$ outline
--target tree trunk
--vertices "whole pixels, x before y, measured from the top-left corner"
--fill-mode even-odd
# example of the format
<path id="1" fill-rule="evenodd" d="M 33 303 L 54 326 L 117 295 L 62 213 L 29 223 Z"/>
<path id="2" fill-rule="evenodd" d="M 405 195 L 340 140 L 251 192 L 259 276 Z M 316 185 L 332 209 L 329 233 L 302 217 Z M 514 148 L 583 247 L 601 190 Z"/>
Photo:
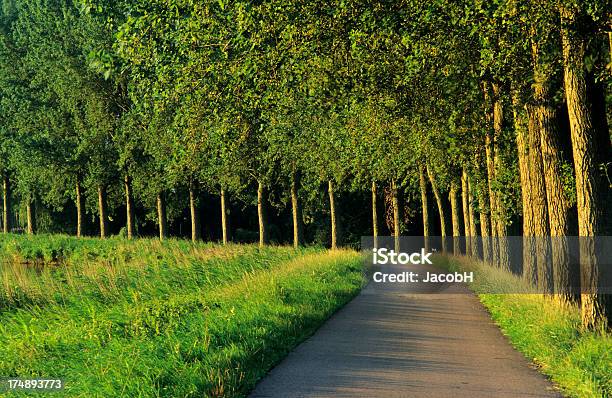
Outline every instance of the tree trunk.
<path id="1" fill-rule="evenodd" d="M 192 242 L 196 242 L 201 239 L 200 217 L 199 210 L 198 212 L 197 195 L 195 189 L 192 184 L 190 184 L 189 191 L 190 214 L 191 224 L 191 236 Z"/>
<path id="2" fill-rule="evenodd" d="M 476 224 L 476 220 L 474 206 L 475 200 L 472 191 L 472 187 L 473 183 L 470 177 L 468 176 L 467 184 L 468 190 L 468 207 L 470 226 L 470 235 L 471 237 L 470 242 L 471 246 L 470 250 L 473 256 L 480 259 L 480 252 L 478 238 L 478 234 Z"/>
<path id="3" fill-rule="evenodd" d="M 490 264 L 492 263 L 492 250 L 491 233 L 490 214 L 486 204 L 490 202 L 487 197 L 487 181 L 478 183 L 478 197 L 480 212 L 479 211 L 482 246 L 482 258 L 485 263 Z M 470 181 L 470 187 L 472 184 Z"/>
<path id="4" fill-rule="evenodd" d="M 609 50 L 610 60 L 609 59 L 610 64 L 612 64 L 612 23 L 609 27 L 611 30 L 611 31 L 608 32 Z M 612 72 L 612 68 L 610 68 L 611 74 Z"/>
<path id="5" fill-rule="evenodd" d="M 422 210 L 423 226 L 424 246 L 426 251 L 429 251 L 429 247 L 430 225 L 428 207 L 429 207 L 427 193 L 427 185 L 426 181 L 425 176 L 424 166 L 419 166 L 419 181 L 421 196 Z"/>
<path id="6" fill-rule="evenodd" d="M 592 237 L 604 233 L 602 214 L 602 182 L 597 169 L 598 165 L 596 142 L 598 142 L 598 135 L 588 98 L 585 59 L 587 40 L 580 31 L 574 30 L 573 26 L 580 17 L 577 10 L 570 6 L 560 5 L 562 48 L 564 62 L 564 84 L 569 116 L 576 184 L 579 237 Z M 582 268 L 581 282 L 585 289 L 581 294 L 581 303 L 582 323 L 585 328 L 596 328 L 606 320 L 606 305 L 605 295 L 596 294 L 599 281 L 599 260 L 589 239 L 581 238 L 580 261 Z"/>
<path id="7" fill-rule="evenodd" d="M 544 62 L 540 53 L 539 43 L 532 42 L 532 53 L 534 64 L 534 83 L 535 115 L 540 135 L 540 145 L 542 157 L 549 226 L 549 231 L 551 238 L 552 262 L 552 275 L 554 290 L 564 302 L 572 300 L 569 250 L 566 238 L 569 232 L 569 216 L 571 207 L 564 192 L 562 177 L 564 160 L 562 154 L 560 138 L 560 132 L 556 124 L 556 114 L 552 97 L 553 87 L 551 69 L 551 65 Z"/>
<path id="8" fill-rule="evenodd" d="M 495 265 L 499 265 L 499 249 L 498 242 L 496 238 L 498 229 L 497 226 L 497 220 L 498 218 L 496 208 L 497 202 L 496 197 L 496 193 L 494 189 L 495 172 L 494 157 L 493 139 L 491 128 L 491 123 L 494 118 L 493 112 L 489 111 L 488 107 L 493 108 L 495 107 L 490 104 L 490 96 L 488 84 L 484 82 L 483 89 L 485 97 L 485 105 L 487 108 L 485 115 L 487 122 L 487 126 L 485 138 L 485 144 L 486 164 L 488 189 L 490 222 L 491 227 L 490 230 L 492 239 L 487 238 L 490 244 L 491 255 L 490 258 L 490 262 Z"/>
<path id="9" fill-rule="evenodd" d="M 79 181 L 77 181 L 76 186 L 76 200 L 75 200 L 77 211 L 77 237 L 81 237 L 85 236 L 86 231 L 85 230 L 85 208 L 84 197 L 81 186 Z"/>
<path id="10" fill-rule="evenodd" d="M 265 191 L 264 186 L 262 182 L 258 182 L 257 198 L 258 210 L 259 237 L 259 246 L 261 247 L 265 246 L 268 242 L 266 219 L 265 195 Z"/>
<path id="11" fill-rule="evenodd" d="M 425 238 L 425 247 L 427 251 L 429 248 L 430 225 L 429 216 L 429 200 L 427 196 L 427 181 L 425 178 L 425 167 L 421 166 L 419 168 L 419 187 L 421 191 L 421 210 L 423 214 L 423 235 Z"/>
<path id="12" fill-rule="evenodd" d="M 164 194 L 160 192 L 157 196 L 157 211 L 158 215 L 159 237 L 160 241 L 166 240 L 167 235 L 167 226 L 166 205 L 165 198 Z"/>
<path id="13" fill-rule="evenodd" d="M 396 252 L 400 252 L 400 225 L 399 204 L 397 184 L 395 179 L 392 179 L 391 184 L 392 182 L 391 191 L 392 198 L 393 216 L 393 228 L 394 244 Z"/>
<path id="14" fill-rule="evenodd" d="M 99 214 L 100 232 L 100 236 L 103 240 L 107 235 L 107 220 L 106 197 L 106 188 L 100 184 L 98 187 L 98 200 Z"/>
<path id="15" fill-rule="evenodd" d="M 134 203 L 133 199 L 132 186 L 130 177 L 126 174 L 124 178 L 124 182 L 126 203 L 126 217 L 127 238 L 131 240 L 134 236 L 135 227 L 134 210 Z"/>
<path id="16" fill-rule="evenodd" d="M 496 233 L 499 256 L 499 267 L 506 270 L 510 271 L 509 254 L 509 250 L 507 236 L 506 213 L 505 207 L 500 194 L 496 191 L 495 198 L 495 209 L 497 219 L 495 223 L 496 227 Z M 492 83 L 493 99 L 493 120 L 494 132 L 493 151 L 495 172 L 493 176 L 497 177 L 498 171 L 502 168 L 500 156 L 499 142 L 503 134 L 503 124 L 504 116 L 500 84 Z"/>
<path id="17" fill-rule="evenodd" d="M 35 200 L 33 195 L 29 195 L 28 200 L 26 205 L 27 219 L 27 234 L 32 235 L 35 233 L 36 229 Z"/>
<path id="18" fill-rule="evenodd" d="M 372 195 L 372 224 L 373 240 L 373 244 L 374 248 L 378 248 L 378 226 L 377 203 L 377 189 L 376 182 L 372 180 L 372 189 L 371 187 Z"/>
<path id="19" fill-rule="evenodd" d="M 331 229 L 331 248 L 335 250 L 338 246 L 338 231 L 336 207 L 335 206 L 334 189 L 333 182 L 329 179 L 328 186 L 328 190 L 330 205 Z"/>
<path id="20" fill-rule="evenodd" d="M 3 177 L 3 233 L 9 233 L 11 229 L 11 224 L 10 220 L 11 212 L 11 187 L 9 177 L 5 174 Z"/>
<path id="21" fill-rule="evenodd" d="M 452 230 L 453 232 L 453 251 L 454 255 L 460 255 L 460 244 L 459 238 L 461 234 L 460 229 L 461 231 L 459 211 L 458 189 L 456 181 L 453 179 L 450 184 L 449 200 L 451 205 Z"/>
<path id="22" fill-rule="evenodd" d="M 472 255 L 471 244 L 471 234 L 470 230 L 471 226 L 470 214 L 468 210 L 469 205 L 468 202 L 468 176 L 465 168 L 463 168 L 461 180 L 462 186 L 462 205 L 464 225 L 465 247 L 465 253 L 468 257 Z"/>
<path id="23" fill-rule="evenodd" d="M 229 232 L 229 218 L 230 214 L 229 212 L 229 208 L 226 203 L 226 193 L 224 189 L 221 189 L 220 193 L 221 211 L 222 236 L 222 241 L 225 246 L 230 239 Z"/>
<path id="24" fill-rule="evenodd" d="M 516 133 L 516 140 L 520 180 L 522 189 L 521 190 L 523 221 L 523 245 L 522 252 L 523 274 L 526 280 L 535 282 L 536 259 L 535 244 L 534 238 L 535 232 L 533 208 L 532 189 L 529 147 L 528 143 L 530 138 L 527 117 L 525 110 L 519 99 L 519 92 L 513 93 L 513 107 L 514 125 Z"/>
<path id="25" fill-rule="evenodd" d="M 293 238 L 294 248 L 298 248 L 303 242 L 303 236 L 302 215 L 300 206 L 299 202 L 298 189 L 300 182 L 300 178 L 298 173 L 294 173 L 291 189 L 292 212 L 293 230 Z"/>
<path id="26" fill-rule="evenodd" d="M 446 229 L 446 220 L 445 213 L 442 196 L 439 191 L 435 177 L 429 166 L 426 166 L 427 173 L 429 178 L 430 182 L 436 201 L 439 214 L 440 221 L 440 225 L 442 244 L 442 248 L 443 252 L 447 252 L 446 241 L 447 232 Z"/>
<path id="27" fill-rule="evenodd" d="M 497 234 L 497 215 L 495 211 L 495 206 L 497 202 L 493 187 L 495 176 L 495 169 L 493 159 L 493 151 L 491 134 L 487 130 L 487 134 L 485 138 L 485 145 L 487 160 L 487 180 L 489 200 L 489 209 L 491 228 L 490 233 L 487 237 L 491 252 L 490 262 L 495 265 L 499 265 L 499 246 L 496 238 Z M 489 235 L 492 239 L 488 239 Z"/>
<path id="28" fill-rule="evenodd" d="M 546 190 L 544 180 L 544 172 L 542 158 L 538 121 L 534 110 L 532 106 L 528 106 L 527 109 L 529 121 L 528 124 L 529 136 L 528 140 L 529 152 L 529 179 L 531 183 L 531 203 L 533 218 L 533 232 L 535 237 L 534 246 L 536 261 L 537 283 L 540 288 L 546 291 L 552 286 L 552 278 L 550 256 L 550 248 L 548 242 L 545 238 L 550 236 L 546 198 Z M 527 278 L 531 277 L 528 273 Z"/>

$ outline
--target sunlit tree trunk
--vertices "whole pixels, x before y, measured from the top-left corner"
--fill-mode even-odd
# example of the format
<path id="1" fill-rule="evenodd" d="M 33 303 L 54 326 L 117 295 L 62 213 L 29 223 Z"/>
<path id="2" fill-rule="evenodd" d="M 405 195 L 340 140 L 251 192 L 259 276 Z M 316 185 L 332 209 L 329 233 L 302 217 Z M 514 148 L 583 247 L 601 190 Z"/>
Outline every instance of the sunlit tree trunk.
<path id="1" fill-rule="evenodd" d="M 103 185 L 99 185 L 97 191 L 98 189 L 98 201 L 99 215 L 100 233 L 100 237 L 103 239 L 107 237 L 107 219 L 106 196 L 106 189 Z"/>
<path id="2" fill-rule="evenodd" d="M 612 64 L 612 24 L 608 27 L 611 29 L 608 33 L 609 48 L 609 52 L 610 58 L 609 62 Z M 610 70 L 612 73 L 612 68 Z"/>
<path id="3" fill-rule="evenodd" d="M 191 238 L 192 242 L 196 242 L 201 239 L 200 217 L 197 200 L 197 194 L 195 188 L 192 183 L 189 188 L 189 199 L 190 209 L 191 231 Z"/>
<path id="4" fill-rule="evenodd" d="M 428 209 L 429 207 L 427 193 L 427 184 L 425 176 L 424 166 L 419 166 L 419 183 L 421 196 L 422 210 L 423 225 L 424 245 L 426 250 L 429 251 L 430 222 L 429 217 L 429 213 Z"/>
<path id="5" fill-rule="evenodd" d="M 329 180 L 328 185 L 328 190 L 330 206 L 331 230 L 331 248 L 335 250 L 338 246 L 338 224 L 336 208 L 335 203 L 335 197 L 333 181 Z"/>
<path id="6" fill-rule="evenodd" d="M 30 194 L 28 197 L 26 205 L 27 221 L 27 235 L 33 235 L 36 230 L 36 223 L 35 204 L 35 200 L 34 195 Z"/>
<path id="7" fill-rule="evenodd" d="M 545 291 L 551 286 L 552 280 L 550 256 L 550 248 L 546 237 L 550 236 L 543 166 L 538 123 L 536 115 L 532 106 L 527 106 L 527 112 L 528 116 L 529 178 L 531 185 L 531 201 L 534 241 L 533 239 L 536 262 L 535 271 L 537 275 L 536 280 L 539 288 Z M 525 265 L 524 268 L 524 274 L 528 280 L 534 280 L 533 275 L 525 274 Z M 527 268 L 528 271 L 533 272 L 534 270 Z"/>
<path id="8" fill-rule="evenodd" d="M 467 186 L 468 188 L 468 207 L 470 226 L 470 234 L 471 238 L 470 241 L 471 247 L 470 251 L 474 257 L 479 258 L 480 254 L 478 239 L 478 234 L 476 224 L 476 220 L 474 206 L 474 196 L 472 190 L 473 183 L 471 177 L 468 176 Z"/>
<path id="9" fill-rule="evenodd" d="M 225 246 L 230 239 L 229 232 L 229 208 L 226 202 L 226 192 L 223 188 L 220 192 L 221 213 L 222 235 L 222 241 Z"/>
<path id="10" fill-rule="evenodd" d="M 596 154 L 598 150 L 595 146 L 598 141 L 594 117 L 588 100 L 585 58 L 587 39 L 574 25 L 581 23 L 579 10 L 563 3 L 560 7 L 563 62 L 564 66 L 564 84 L 569 116 L 576 184 L 579 236 L 584 237 L 593 237 L 604 233 L 602 213 L 602 182 L 597 169 L 598 165 Z M 596 293 L 599 282 L 599 261 L 594 250 L 594 242 L 590 239 L 582 238 L 580 247 L 581 283 L 584 289 L 581 295 L 581 303 L 582 323 L 585 328 L 597 328 L 600 323 L 605 323 L 606 315 L 606 297 Z"/>
<path id="11" fill-rule="evenodd" d="M 520 181 L 521 181 L 521 191 L 523 222 L 523 245 L 522 252 L 523 274 L 527 280 L 535 282 L 535 276 L 536 264 L 535 251 L 533 215 L 532 183 L 530 177 L 529 146 L 528 147 L 529 137 L 527 115 L 519 97 L 519 92 L 513 93 L 513 111 L 517 150 Z"/>
<path id="12" fill-rule="evenodd" d="M 497 219 L 495 223 L 496 227 L 496 234 L 499 257 L 499 265 L 501 269 L 510 270 L 508 241 L 507 237 L 506 212 L 505 205 L 499 192 L 495 193 L 495 210 Z M 494 159 L 495 177 L 497 177 L 498 173 L 502 166 L 501 164 L 499 142 L 503 134 L 503 129 L 504 113 L 502 99 L 501 87 L 496 83 L 492 83 L 493 99 L 493 122 L 494 130 L 493 153 Z"/>
<path id="13" fill-rule="evenodd" d="M 159 237 L 160 241 L 166 240 L 167 235 L 167 226 L 166 205 L 165 198 L 164 194 L 160 192 L 157 196 L 157 211 L 158 215 Z"/>
<path id="14" fill-rule="evenodd" d="M 396 180 L 392 178 L 391 185 L 392 183 L 391 190 L 392 199 L 393 215 L 393 233 L 394 239 L 395 249 L 398 253 L 400 250 L 400 246 L 399 242 L 401 230 L 400 232 L 400 222 L 399 207 L 398 190 Z"/>
<path id="15" fill-rule="evenodd" d="M 442 247 L 443 252 L 447 252 L 446 241 L 447 232 L 446 227 L 446 219 L 444 206 L 442 196 L 439 191 L 437 184 L 436 179 L 434 174 L 429 166 L 426 166 L 427 172 L 436 201 L 439 214 L 441 231 Z"/>
<path id="16" fill-rule="evenodd" d="M 451 217 L 452 221 L 453 241 L 453 255 L 459 255 L 460 251 L 459 238 L 461 234 L 460 229 L 459 205 L 458 196 L 458 189 L 456 181 L 452 180 L 450 184 L 449 200 L 451 205 Z"/>
<path id="17" fill-rule="evenodd" d="M 294 173 L 291 188 L 292 213 L 293 229 L 293 243 L 295 248 L 298 248 L 303 242 L 303 233 L 302 216 L 298 193 L 298 189 L 300 181 L 299 173 Z"/>
<path id="18" fill-rule="evenodd" d="M 3 233 L 9 233 L 11 229 L 10 214 L 11 216 L 11 186 L 9 177 L 5 174 L 3 177 Z"/>
<path id="19" fill-rule="evenodd" d="M 131 240 L 134 236 L 135 227 L 134 210 L 134 205 L 132 189 L 131 181 L 130 176 L 126 174 L 124 178 L 124 182 L 126 205 L 126 217 L 127 238 Z"/>
<path id="20" fill-rule="evenodd" d="M 465 252 L 467 256 L 472 256 L 471 245 L 471 238 L 470 225 L 471 221 L 470 218 L 470 214 L 468 211 L 468 176 L 465 167 L 462 172 L 461 182 L 462 184 L 462 205 L 464 225 L 465 247 Z"/>
<path id="21" fill-rule="evenodd" d="M 549 226 L 549 233 L 551 237 L 553 291 L 564 301 L 572 300 L 570 279 L 569 252 L 568 243 L 566 237 L 569 232 L 569 219 L 570 205 L 564 192 L 562 177 L 564 160 L 562 154 L 559 129 L 556 124 L 556 114 L 552 97 L 553 84 L 552 65 L 543 61 L 539 43 L 532 41 L 532 56 L 534 63 L 534 95 L 535 103 L 534 110 L 540 135 L 540 145 L 544 175 Z"/>
<path id="22" fill-rule="evenodd" d="M 486 82 L 482 84 L 485 97 L 485 105 L 486 109 L 485 116 L 487 122 L 485 138 L 485 148 L 487 177 L 490 219 L 490 231 L 492 239 L 488 239 L 490 244 L 491 255 L 490 262 L 495 265 L 499 265 L 499 247 L 497 237 L 497 222 L 498 218 L 496 206 L 497 202 L 496 197 L 496 192 L 494 188 L 495 172 L 492 124 L 494 116 L 492 111 L 494 107 L 491 102 L 489 88 Z"/>
<path id="23" fill-rule="evenodd" d="M 376 182 L 372 180 L 371 194 L 372 192 L 372 222 L 373 244 L 374 248 L 378 248 L 378 225 L 377 202 L 377 189 Z"/>
<path id="24" fill-rule="evenodd" d="M 81 185 L 77 179 L 76 186 L 76 197 L 75 202 L 77 210 L 77 237 L 82 237 L 86 234 L 85 227 L 85 208 L 84 197 Z"/>
<path id="25" fill-rule="evenodd" d="M 267 227 L 265 197 L 265 190 L 264 186 L 262 182 L 258 182 L 257 198 L 258 210 L 259 237 L 259 246 L 262 247 L 267 244 L 268 240 L 267 231 Z"/>
<path id="26" fill-rule="evenodd" d="M 488 184 L 485 180 L 477 184 L 478 193 L 480 225 L 482 245 L 482 258 L 484 262 L 490 264 L 492 261 L 492 251 L 490 215 L 488 207 L 489 200 L 487 196 L 488 194 L 487 186 Z"/>

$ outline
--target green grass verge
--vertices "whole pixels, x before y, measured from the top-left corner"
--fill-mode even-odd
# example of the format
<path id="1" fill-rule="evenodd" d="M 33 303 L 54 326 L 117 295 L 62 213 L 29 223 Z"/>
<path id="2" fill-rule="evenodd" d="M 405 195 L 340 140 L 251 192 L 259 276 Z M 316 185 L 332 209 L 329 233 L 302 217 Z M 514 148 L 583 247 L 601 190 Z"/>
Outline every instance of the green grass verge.
<path id="1" fill-rule="evenodd" d="M 530 288 L 519 278 L 506 272 L 467 258 L 450 258 L 438 257 L 435 264 L 453 271 L 475 271 L 476 279 L 471 287 L 478 295 L 481 301 L 491 314 L 492 318 L 509 339 L 512 345 L 539 366 L 541 372 L 549 376 L 561 389 L 565 396 L 580 398 L 603 398 L 612 397 L 612 336 L 604 331 L 588 332 L 581 330 L 580 312 L 578 306 L 562 304 L 557 300 L 537 294 L 530 293 Z M 512 292 L 523 291 L 526 293 L 486 294 L 491 291 L 507 291 Z"/>
<path id="2" fill-rule="evenodd" d="M 229 397 L 246 395 L 259 379 L 294 347 L 314 332 L 323 321 L 358 293 L 363 283 L 361 257 L 353 251 L 295 250 L 283 247 L 258 248 L 244 245 L 221 246 L 173 241 L 161 243 L 150 240 L 79 240 L 63 237 L 14 238 L 1 240 L 0 253 L 9 253 L 10 262 L 0 265 L 2 288 L 0 295 L 0 376 L 65 378 L 67 387 L 60 396 L 77 397 Z M 54 259 L 21 254 L 38 251 L 38 247 L 60 246 L 62 254 Z M 36 395 L 57 397 L 56 392 Z M 5 396 L 20 396 L 14 392 Z"/>

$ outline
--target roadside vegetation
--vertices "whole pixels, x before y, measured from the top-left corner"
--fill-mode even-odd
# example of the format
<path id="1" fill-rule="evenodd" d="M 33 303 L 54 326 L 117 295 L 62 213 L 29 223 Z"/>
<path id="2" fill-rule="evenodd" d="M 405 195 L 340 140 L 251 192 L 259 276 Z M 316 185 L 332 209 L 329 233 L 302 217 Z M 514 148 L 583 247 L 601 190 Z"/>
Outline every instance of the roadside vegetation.
<path id="1" fill-rule="evenodd" d="M 580 308 L 576 305 L 561 301 L 553 297 L 535 293 L 534 289 L 521 278 L 504 271 L 464 257 L 446 258 L 437 256 L 436 265 L 447 268 L 452 271 L 475 271 L 477 276 L 471 286 L 490 313 L 493 319 L 510 341 L 512 345 L 538 366 L 540 371 L 549 376 L 562 390 L 565 395 L 578 398 L 606 398 L 612 396 L 612 335 L 604 330 L 585 330 L 581 324 Z M 489 292 L 508 292 L 494 295 Z"/>
<path id="2" fill-rule="evenodd" d="M 183 241 L 168 240 L 164 242 L 142 239 L 131 241 L 112 239 L 106 241 L 45 236 L 36 238 L 14 237 L 0 241 L 0 251 L 5 262 L 0 263 L 0 374 L 24 377 L 52 377 L 66 379 L 65 397 L 113 396 L 165 397 L 244 396 L 264 374 L 335 311 L 353 297 L 362 287 L 361 258 L 355 252 L 340 250 L 330 252 L 315 248 L 296 250 L 284 247 L 259 248 L 245 245 L 194 244 Z"/>

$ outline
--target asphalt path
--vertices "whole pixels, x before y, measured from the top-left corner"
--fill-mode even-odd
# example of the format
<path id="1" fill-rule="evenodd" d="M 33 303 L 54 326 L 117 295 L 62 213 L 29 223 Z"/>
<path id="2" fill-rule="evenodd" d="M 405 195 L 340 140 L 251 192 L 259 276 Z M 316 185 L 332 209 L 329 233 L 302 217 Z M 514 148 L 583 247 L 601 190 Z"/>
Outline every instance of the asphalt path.
<path id="1" fill-rule="evenodd" d="M 476 297 L 460 284 L 369 283 L 359 295 L 330 318 L 314 335 L 297 347 L 256 386 L 250 398 L 273 397 L 460 397 L 481 398 L 524 397 L 562 397 L 552 384 L 521 354 L 512 348 Z M 384 272 L 397 273 L 413 269 L 424 279 L 423 271 L 441 272 L 434 268 L 400 266 L 384 268 Z"/>

